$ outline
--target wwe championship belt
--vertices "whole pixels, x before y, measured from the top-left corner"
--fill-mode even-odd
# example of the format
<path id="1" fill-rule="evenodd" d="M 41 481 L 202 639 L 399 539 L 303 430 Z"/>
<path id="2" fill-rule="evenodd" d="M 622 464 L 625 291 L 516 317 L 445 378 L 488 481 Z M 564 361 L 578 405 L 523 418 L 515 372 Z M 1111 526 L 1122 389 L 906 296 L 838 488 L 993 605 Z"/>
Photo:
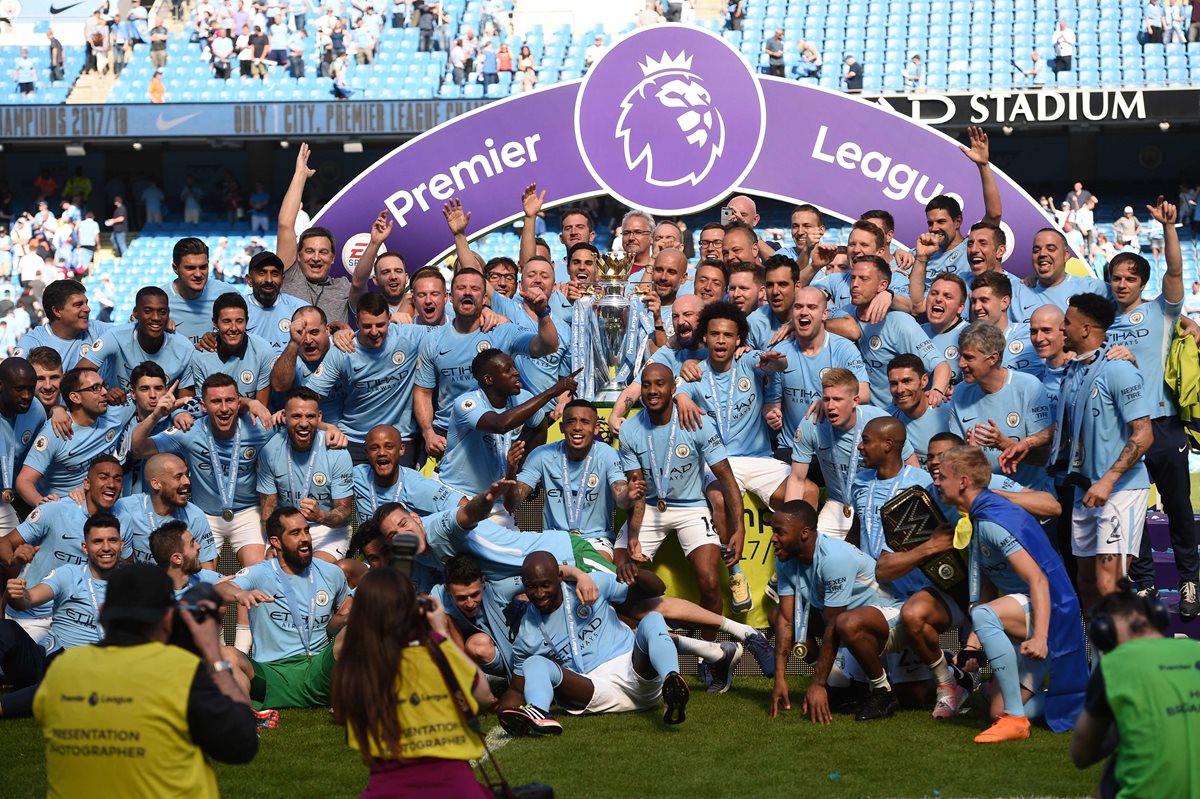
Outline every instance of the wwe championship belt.
<path id="1" fill-rule="evenodd" d="M 898 552 L 912 549 L 928 540 L 935 529 L 948 523 L 929 491 L 920 486 L 912 486 L 901 491 L 884 505 L 881 511 L 881 520 L 886 542 L 892 550 Z M 967 572 L 966 563 L 961 551 L 953 549 L 926 560 L 920 567 L 933 584 L 957 599 L 965 592 Z"/>

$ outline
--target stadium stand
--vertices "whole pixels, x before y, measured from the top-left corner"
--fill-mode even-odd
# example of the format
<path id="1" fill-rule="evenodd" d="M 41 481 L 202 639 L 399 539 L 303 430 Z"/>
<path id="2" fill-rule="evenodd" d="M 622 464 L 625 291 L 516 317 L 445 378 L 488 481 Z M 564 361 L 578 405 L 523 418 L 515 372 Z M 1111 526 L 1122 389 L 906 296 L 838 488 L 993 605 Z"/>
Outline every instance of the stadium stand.
<path id="1" fill-rule="evenodd" d="M 823 55 L 824 67 L 813 80 L 826 89 L 839 89 L 843 56 L 851 52 L 864 67 L 864 91 L 869 94 L 904 92 L 903 70 L 914 54 L 922 57 L 926 91 L 953 92 L 1029 87 L 1034 80 L 1023 75 L 1036 48 L 1045 65 L 1037 83 L 1061 89 L 1188 86 L 1200 79 L 1200 42 L 1144 43 L 1139 40 L 1143 6 L 1114 0 L 1050 2 L 1043 0 L 985 0 L 967 5 L 941 0 L 868 4 L 859 0 L 770 0 L 748 3 L 741 31 L 727 30 L 722 18 L 693 20 L 694 24 L 721 34 L 764 72 L 768 69 L 764 43 L 782 27 L 788 76 L 796 76 L 800 41 L 808 41 Z M 331 99 L 332 80 L 319 75 L 323 44 L 320 36 L 313 35 L 315 14 L 308 15 L 304 78 L 290 78 L 286 66 L 272 66 L 265 81 L 239 79 L 236 60 L 230 81 L 217 78 L 195 30 L 199 11 L 193 11 L 183 28 L 171 33 L 164 76 L 167 102 L 313 101 Z M 479 80 L 478 65 L 460 87 L 435 36 L 433 51 L 420 53 L 417 27 L 393 27 L 390 15 L 382 20 L 374 63 L 348 65 L 353 99 L 501 98 L 520 91 L 520 74 L 498 72 L 498 82 L 486 87 Z M 521 17 L 519 6 L 514 20 L 521 32 L 487 35 L 480 1 L 447 0 L 443 5 L 452 37 L 480 31 L 476 41 L 507 45 L 514 55 L 529 46 L 541 86 L 580 77 L 585 71 L 585 50 L 599 34 L 607 43 L 633 29 L 633 21 L 617 19 L 582 30 L 562 21 L 563 14 Z M 153 71 L 147 46 L 138 46 L 107 99 L 112 103 L 145 103 Z M 12 83 L 3 99 L 11 103 L 52 104 L 62 102 L 83 64 L 84 46 L 67 46 L 67 80 L 23 98 Z M 1060 18 L 1069 21 L 1078 38 L 1072 69 L 1056 75 L 1049 70 L 1052 31 Z M 353 54 L 353 29 L 362 11 L 347 3 L 345 47 Z M 19 49 L 4 45 L 0 58 L 10 72 Z M 36 57 L 43 63 L 46 51 L 38 37 Z M 993 35 L 998 29 L 1011 33 L 1000 40 Z M 44 33 L 46 22 L 39 22 L 33 33 Z M 967 31 L 951 40 L 950 30 Z"/>

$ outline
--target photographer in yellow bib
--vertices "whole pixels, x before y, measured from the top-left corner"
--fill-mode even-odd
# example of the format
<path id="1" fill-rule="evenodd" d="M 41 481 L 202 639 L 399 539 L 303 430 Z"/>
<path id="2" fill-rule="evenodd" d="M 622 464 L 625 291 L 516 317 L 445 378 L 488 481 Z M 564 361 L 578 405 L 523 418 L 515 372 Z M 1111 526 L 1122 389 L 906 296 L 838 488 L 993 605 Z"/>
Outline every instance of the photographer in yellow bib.
<path id="1" fill-rule="evenodd" d="M 231 663 L 221 659 L 217 606 L 205 600 L 196 607 L 177 607 L 171 580 L 165 571 L 148 563 L 116 568 L 108 579 L 106 597 L 98 615 L 106 633 L 100 644 L 75 647 L 63 653 L 51 664 L 34 699 L 33 711 L 42 729 L 46 747 L 47 797 L 110 796 L 155 798 L 173 796 L 195 799 L 218 796 L 217 782 L 208 758 L 238 764 L 250 762 L 259 750 L 256 725 L 248 696 L 234 682 Z M 190 633 L 193 651 L 166 643 L 179 623 Z"/>
<path id="2" fill-rule="evenodd" d="M 395 568 L 371 568 L 356 587 L 354 609 L 342 636 L 342 651 L 332 676 L 332 701 L 336 720 L 346 724 L 349 746 L 362 752 L 363 759 L 370 769 L 370 780 L 361 795 L 362 799 L 437 799 L 441 797 L 490 797 L 492 793 L 477 782 L 469 761 L 483 755 L 483 741 L 456 706 L 452 693 L 458 688 L 473 712 L 490 709 L 495 702 L 485 678 L 474 663 L 451 641 L 447 617 L 436 599 L 423 597 L 419 603 L 412 581 Z M 453 686 L 445 677 L 438 661 L 452 674 Z"/>

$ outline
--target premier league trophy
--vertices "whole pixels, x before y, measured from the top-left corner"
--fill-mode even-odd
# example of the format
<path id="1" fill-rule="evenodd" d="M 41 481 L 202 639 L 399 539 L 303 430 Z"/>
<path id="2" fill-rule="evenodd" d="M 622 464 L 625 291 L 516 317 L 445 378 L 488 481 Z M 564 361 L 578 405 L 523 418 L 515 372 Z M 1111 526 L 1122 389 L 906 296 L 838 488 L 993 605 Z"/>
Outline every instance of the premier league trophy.
<path id="1" fill-rule="evenodd" d="M 624 388 L 618 380 L 628 350 L 639 351 L 638 342 L 628 340 L 637 335 L 636 326 L 631 327 L 631 319 L 636 317 L 628 291 L 628 280 L 634 256 L 630 254 L 609 252 L 600 255 L 596 280 L 590 282 L 593 296 L 592 306 L 596 323 L 597 351 L 602 363 L 597 364 L 598 377 L 597 400 L 613 400 Z"/>

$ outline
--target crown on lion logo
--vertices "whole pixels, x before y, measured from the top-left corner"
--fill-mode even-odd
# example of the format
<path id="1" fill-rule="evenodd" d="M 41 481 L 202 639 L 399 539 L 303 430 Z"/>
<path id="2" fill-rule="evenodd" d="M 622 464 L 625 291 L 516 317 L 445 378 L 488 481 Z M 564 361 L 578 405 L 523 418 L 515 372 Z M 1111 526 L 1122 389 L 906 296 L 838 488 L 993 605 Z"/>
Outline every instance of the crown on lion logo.
<path id="1" fill-rule="evenodd" d="M 690 71 L 693 57 L 681 51 L 678 56 L 672 57 L 664 50 L 660 59 L 656 59 L 649 55 L 645 62 L 639 65 L 644 77 L 648 77 L 656 73 L 671 70 L 679 70 Z"/>

